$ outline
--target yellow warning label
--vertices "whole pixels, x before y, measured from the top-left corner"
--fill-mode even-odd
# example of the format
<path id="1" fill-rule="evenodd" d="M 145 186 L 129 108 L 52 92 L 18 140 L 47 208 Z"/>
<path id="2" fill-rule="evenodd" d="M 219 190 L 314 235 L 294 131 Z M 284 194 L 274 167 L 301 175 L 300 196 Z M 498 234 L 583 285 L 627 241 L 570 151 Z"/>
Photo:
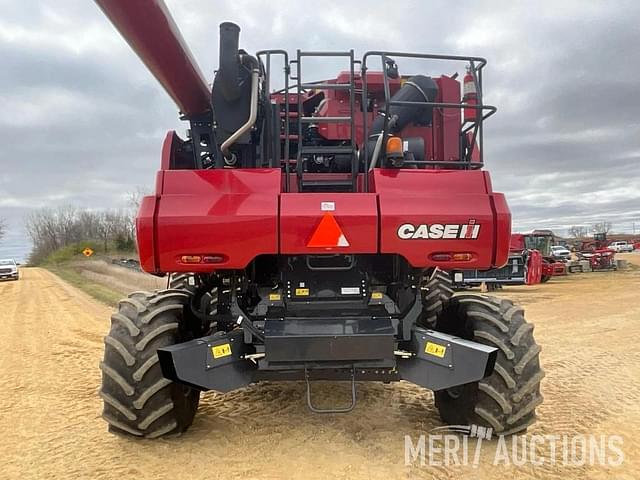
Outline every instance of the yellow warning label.
<path id="1" fill-rule="evenodd" d="M 231 347 L 229 343 L 225 344 L 223 344 L 211 347 L 212 354 L 215 360 L 216 359 L 224 357 L 229 356 L 232 354 Z"/>
<path id="2" fill-rule="evenodd" d="M 372 292 L 371 297 L 372 299 L 379 300 L 383 298 L 383 293 L 381 292 Z"/>
<path id="3" fill-rule="evenodd" d="M 307 288 L 296 288 L 295 293 L 296 296 L 309 296 L 309 289 Z"/>
<path id="4" fill-rule="evenodd" d="M 427 342 L 426 346 L 425 347 L 425 353 L 441 358 L 445 356 L 446 351 L 446 347 L 445 346 L 430 342 Z"/>
<path id="5" fill-rule="evenodd" d="M 272 293 L 273 294 L 269 294 L 269 300 L 272 301 L 279 301 L 281 300 L 281 296 L 280 294 L 276 294 Z"/>

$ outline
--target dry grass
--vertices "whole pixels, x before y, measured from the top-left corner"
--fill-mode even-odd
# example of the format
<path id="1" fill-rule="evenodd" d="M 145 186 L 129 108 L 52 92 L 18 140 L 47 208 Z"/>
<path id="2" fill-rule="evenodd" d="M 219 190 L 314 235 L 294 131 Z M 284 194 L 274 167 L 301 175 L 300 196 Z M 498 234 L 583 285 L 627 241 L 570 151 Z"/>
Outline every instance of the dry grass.
<path id="1" fill-rule="evenodd" d="M 153 290 L 166 288 L 167 282 L 166 278 L 160 278 L 145 273 L 108 263 L 103 260 L 88 260 L 84 261 L 75 261 L 68 266 L 78 271 L 87 278 L 109 287 L 125 295 L 133 291 L 142 290 Z"/>
<path id="2" fill-rule="evenodd" d="M 144 290 L 149 291 L 166 288 L 167 282 L 166 278 L 161 278 L 108 263 L 104 260 L 82 259 L 60 265 L 50 266 L 50 270 L 61 278 L 87 293 L 101 302 L 114 307 L 119 300 L 134 291 Z"/>

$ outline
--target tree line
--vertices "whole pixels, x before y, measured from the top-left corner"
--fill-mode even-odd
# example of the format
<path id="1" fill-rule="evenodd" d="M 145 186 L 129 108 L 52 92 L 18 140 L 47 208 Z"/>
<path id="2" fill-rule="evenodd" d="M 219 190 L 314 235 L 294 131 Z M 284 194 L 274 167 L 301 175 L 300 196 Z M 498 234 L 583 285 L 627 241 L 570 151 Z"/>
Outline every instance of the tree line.
<path id="1" fill-rule="evenodd" d="M 603 222 L 596 223 L 590 228 L 586 226 L 572 226 L 568 229 L 568 233 L 569 237 L 574 238 L 583 238 L 588 237 L 590 233 L 604 233 L 606 234 L 610 232 L 612 228 L 612 223 L 608 221 L 601 221 Z"/>
<path id="2" fill-rule="evenodd" d="M 135 214 L 133 209 L 106 210 L 100 211 L 81 209 L 71 206 L 64 206 L 56 208 L 43 208 L 35 211 L 26 218 L 26 229 L 31 239 L 33 247 L 29 262 L 36 265 L 41 262 L 54 252 L 62 248 L 82 243 L 90 242 L 106 252 L 111 250 L 126 251 L 135 250 Z"/>

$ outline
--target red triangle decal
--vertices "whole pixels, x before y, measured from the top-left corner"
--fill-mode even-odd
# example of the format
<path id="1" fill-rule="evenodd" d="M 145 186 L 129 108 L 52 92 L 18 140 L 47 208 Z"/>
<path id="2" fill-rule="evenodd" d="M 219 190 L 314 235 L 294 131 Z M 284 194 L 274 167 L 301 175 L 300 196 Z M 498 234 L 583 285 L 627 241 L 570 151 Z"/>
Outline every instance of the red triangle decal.
<path id="1" fill-rule="evenodd" d="M 333 216 L 333 215 L 327 212 L 323 216 L 318 226 L 307 244 L 307 247 L 325 248 L 342 247 L 346 247 L 350 246 L 342 230 Z"/>

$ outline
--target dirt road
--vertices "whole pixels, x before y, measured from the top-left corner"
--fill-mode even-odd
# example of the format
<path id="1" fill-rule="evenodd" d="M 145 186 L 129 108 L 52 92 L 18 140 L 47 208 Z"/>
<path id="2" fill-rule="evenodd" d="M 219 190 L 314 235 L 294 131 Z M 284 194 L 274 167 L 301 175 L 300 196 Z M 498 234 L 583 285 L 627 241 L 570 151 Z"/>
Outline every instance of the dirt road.
<path id="1" fill-rule="evenodd" d="M 0 456 L 0 478 L 38 479 L 113 478 L 121 479 L 248 478 L 466 478 L 599 478 L 640 479 L 640 288 L 640 271 L 576 275 L 536 287 L 511 288 L 501 293 L 523 303 L 529 320 L 535 322 L 537 341 L 543 347 L 542 359 L 547 375 L 543 382 L 544 403 L 539 409 L 539 421 L 528 433 L 546 435 L 621 435 L 624 460 L 622 466 L 568 466 L 548 461 L 539 466 L 494 465 L 495 441 L 484 445 L 477 466 L 422 466 L 417 461 L 405 467 L 405 434 L 415 440 L 440 425 L 430 393 L 406 384 L 387 385 L 359 384 L 359 402 L 354 413 L 338 416 L 319 416 L 307 412 L 302 384 L 255 386 L 224 396 L 205 394 L 193 428 L 182 437 L 157 441 L 132 441 L 108 434 L 100 415 L 102 406 L 97 394 L 100 377 L 98 365 L 102 355 L 102 337 L 107 332 L 110 310 L 41 269 L 24 269 L 21 281 L 0 283 Z M 321 385 L 322 396 L 339 401 L 347 392 Z"/>

